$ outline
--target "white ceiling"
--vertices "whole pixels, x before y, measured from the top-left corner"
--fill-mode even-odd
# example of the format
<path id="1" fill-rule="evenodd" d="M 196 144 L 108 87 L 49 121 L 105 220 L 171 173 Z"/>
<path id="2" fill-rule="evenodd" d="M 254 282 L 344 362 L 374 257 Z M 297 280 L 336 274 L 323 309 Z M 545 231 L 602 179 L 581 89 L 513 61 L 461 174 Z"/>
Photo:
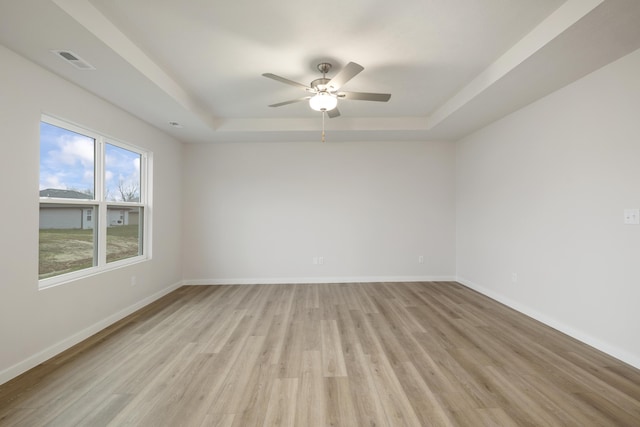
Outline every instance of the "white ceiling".
<path id="1" fill-rule="evenodd" d="M 305 96 L 304 91 L 260 76 L 267 71 L 305 84 L 320 76 L 316 64 L 325 61 L 333 63 L 335 72 L 351 60 L 364 66 L 365 70 L 346 84 L 343 90 L 392 93 L 389 103 L 341 100 L 339 106 L 342 116 L 326 121 L 328 141 L 456 139 L 531 102 L 640 47 L 640 0 L 404 0 L 400 2 L 373 0 L 337 1 L 282 0 L 271 2 L 245 0 L 0 0 L 0 43 L 185 142 L 244 141 L 318 141 L 322 116 L 303 102 L 270 109 L 269 104 Z M 81 72 L 50 52 L 55 49 L 70 50 L 97 68 Z M 182 129 L 171 128 L 169 121 L 180 122 Z"/>

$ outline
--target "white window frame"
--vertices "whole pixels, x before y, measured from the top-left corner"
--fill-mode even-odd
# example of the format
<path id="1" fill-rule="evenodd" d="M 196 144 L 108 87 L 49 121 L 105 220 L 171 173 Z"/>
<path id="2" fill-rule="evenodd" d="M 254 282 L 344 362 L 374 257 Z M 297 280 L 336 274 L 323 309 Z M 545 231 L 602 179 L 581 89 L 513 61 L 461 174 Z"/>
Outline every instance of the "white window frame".
<path id="1" fill-rule="evenodd" d="M 91 267 L 38 280 L 39 289 L 44 289 L 138 263 L 147 261 L 152 258 L 151 244 L 152 238 L 152 212 L 151 203 L 152 163 L 153 155 L 150 151 L 60 119 L 43 114 L 40 118 L 42 122 L 95 139 L 94 164 L 94 199 L 87 200 L 39 197 L 39 207 L 47 204 L 58 205 L 62 204 L 71 206 L 75 205 L 94 206 L 93 216 L 95 235 L 94 246 L 96 265 Z M 106 143 L 141 155 L 140 166 L 140 202 L 110 201 L 105 200 L 105 187 L 104 183 L 105 169 L 105 151 Z M 108 219 L 107 210 L 108 206 L 138 207 L 142 209 L 142 254 L 122 260 L 107 262 L 107 235 Z"/>

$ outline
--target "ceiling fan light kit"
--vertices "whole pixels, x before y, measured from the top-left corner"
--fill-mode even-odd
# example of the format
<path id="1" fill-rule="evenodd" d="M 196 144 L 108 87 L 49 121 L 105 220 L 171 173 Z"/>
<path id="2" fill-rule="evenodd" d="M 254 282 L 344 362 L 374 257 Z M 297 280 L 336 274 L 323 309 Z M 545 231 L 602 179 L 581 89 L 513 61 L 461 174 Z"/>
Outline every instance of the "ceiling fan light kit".
<path id="1" fill-rule="evenodd" d="M 309 100 L 309 104 L 310 108 L 323 113 L 323 125 L 322 140 L 324 143 L 324 115 L 326 112 L 330 119 L 341 115 L 337 107 L 338 102 L 338 98 L 349 100 L 360 100 L 382 102 L 386 102 L 391 98 L 391 94 L 358 92 L 339 92 L 340 88 L 364 69 L 362 66 L 353 62 L 349 62 L 334 78 L 330 79 L 326 77 L 327 72 L 332 68 L 332 64 L 325 62 L 318 64 L 317 67 L 324 77 L 313 80 L 309 86 L 269 73 L 262 74 L 263 76 L 286 84 L 302 88 L 313 95 L 269 105 L 269 107 L 278 107 L 306 100 Z"/>
<path id="2" fill-rule="evenodd" d="M 327 92 L 320 92 L 309 99 L 309 104 L 310 108 L 314 110 L 323 112 L 332 110 L 336 108 L 338 101 L 336 96 L 331 94 Z"/>

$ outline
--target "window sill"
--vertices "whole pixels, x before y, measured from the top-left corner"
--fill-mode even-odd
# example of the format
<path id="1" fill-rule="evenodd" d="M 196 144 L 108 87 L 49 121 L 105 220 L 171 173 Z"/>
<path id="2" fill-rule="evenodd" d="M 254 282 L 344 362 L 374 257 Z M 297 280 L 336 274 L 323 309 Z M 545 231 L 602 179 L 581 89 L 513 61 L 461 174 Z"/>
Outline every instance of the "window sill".
<path id="1" fill-rule="evenodd" d="M 112 262 L 100 267 L 93 267 L 59 275 L 52 277 L 38 280 L 38 289 L 43 290 L 79 280 L 102 274 L 114 270 L 145 262 L 151 260 L 151 257 L 146 255 L 139 256 Z"/>

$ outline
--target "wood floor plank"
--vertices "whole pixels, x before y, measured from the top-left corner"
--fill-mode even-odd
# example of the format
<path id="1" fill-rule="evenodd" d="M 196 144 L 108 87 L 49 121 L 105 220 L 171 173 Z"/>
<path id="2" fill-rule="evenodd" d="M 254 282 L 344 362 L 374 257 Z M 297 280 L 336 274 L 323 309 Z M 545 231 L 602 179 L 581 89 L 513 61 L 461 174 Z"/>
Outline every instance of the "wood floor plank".
<path id="1" fill-rule="evenodd" d="M 185 286 L 0 387 L 0 426 L 199 426 L 403 426 L 640 426 L 640 371 L 469 289 L 452 282 L 398 283 L 244 285 L 240 286 Z"/>
<path id="2" fill-rule="evenodd" d="M 246 342 L 232 366 L 230 366 L 227 376 L 217 399 L 212 407 L 211 412 L 216 413 L 238 413 L 243 409 L 240 405 L 241 400 L 247 391 L 247 386 L 251 377 L 251 370 L 246 368 L 254 366 L 255 362 L 258 358 L 263 347 L 265 337 L 257 336 L 248 336 Z"/>
<path id="3" fill-rule="evenodd" d="M 358 341 L 362 347 L 364 353 L 368 355 L 377 354 L 380 350 L 380 345 L 376 337 L 376 332 L 371 328 L 367 316 L 373 313 L 365 313 L 358 310 L 350 310 L 350 316 L 352 320 L 354 333 L 358 336 Z"/>
<path id="4" fill-rule="evenodd" d="M 325 415 L 326 425 L 331 426 L 354 426 L 359 425 L 359 423 L 352 399 L 352 392 L 348 378 L 344 377 L 323 377 L 324 384 L 323 388 L 325 392 Z"/>
<path id="5" fill-rule="evenodd" d="M 346 359 L 349 382 L 354 385 L 350 388 L 352 393 L 351 399 L 354 406 L 354 410 L 361 425 L 377 426 L 387 424 L 386 417 L 379 393 L 376 387 L 375 379 L 371 368 L 370 357 L 364 353 L 359 344 L 356 344 L 353 348 L 352 354 Z"/>
<path id="6" fill-rule="evenodd" d="M 259 362 L 263 356 L 261 355 L 258 362 L 252 367 L 251 372 L 244 394 L 238 404 L 238 406 L 241 411 L 236 414 L 233 424 L 234 427 L 261 426 L 263 422 L 268 406 L 271 393 L 271 389 L 277 378 L 277 365 Z"/>
<path id="7" fill-rule="evenodd" d="M 232 427 L 234 424 L 236 418 L 236 414 L 208 414 L 203 421 L 199 425 L 202 427 Z M 192 424 L 188 421 L 187 423 L 177 424 L 180 425 L 191 426 L 191 425 L 195 426 L 198 424 Z"/>
<path id="8" fill-rule="evenodd" d="M 305 308 L 310 309 L 316 309 L 320 308 L 320 298 L 317 286 L 309 285 L 304 286 L 305 294 Z"/>
<path id="9" fill-rule="evenodd" d="M 415 426 L 417 427 L 422 425 L 415 412 L 392 366 L 387 358 L 380 354 L 369 357 L 368 363 L 381 404 L 386 416 L 389 425 L 396 426 Z"/>
<path id="10" fill-rule="evenodd" d="M 558 387 L 550 381 L 540 376 L 523 375 L 521 372 L 514 372 L 512 368 L 507 368 L 501 373 L 509 378 L 503 381 L 507 381 L 520 392 L 527 396 L 538 405 L 541 406 L 544 413 L 541 417 L 547 416 L 544 414 L 550 414 L 559 420 L 558 425 L 576 427 L 592 425 L 607 425 L 607 420 L 602 418 L 594 408 L 587 405 L 580 401 L 573 394 Z"/>
<path id="11" fill-rule="evenodd" d="M 267 406 L 263 427 L 282 426 L 294 426 L 296 409 L 298 386 L 298 378 L 277 378 L 271 390 L 270 397 Z"/>
<path id="12" fill-rule="evenodd" d="M 278 364 L 281 358 L 286 335 L 289 325 L 289 320 L 288 316 L 281 314 L 272 316 L 269 320 L 270 326 L 266 336 L 265 345 L 263 352 L 269 355 L 269 363 L 274 364 Z"/>
<path id="13" fill-rule="evenodd" d="M 231 310 L 226 312 L 215 325 L 212 325 L 208 328 L 209 332 L 206 337 L 202 337 L 207 340 L 202 342 L 202 347 L 201 351 L 204 353 L 218 353 L 224 346 L 236 328 L 245 317 L 248 311 L 244 309 L 242 310 Z"/>
<path id="14" fill-rule="evenodd" d="M 321 320 L 320 326 L 321 330 L 322 344 L 323 375 L 326 377 L 342 377 L 347 375 L 346 369 L 340 337 L 336 320 Z"/>
<path id="15" fill-rule="evenodd" d="M 304 320 L 293 320 L 287 321 L 287 330 L 285 334 L 283 344 L 278 363 L 279 367 L 279 378 L 299 378 L 302 360 L 302 353 L 304 349 Z"/>
<path id="16" fill-rule="evenodd" d="M 453 422 L 447 414 L 440 401 L 437 394 L 424 380 L 413 363 L 407 362 L 396 372 L 409 401 L 422 425 L 439 426 L 454 426 Z"/>
<path id="17" fill-rule="evenodd" d="M 296 412 L 295 425 L 302 426 L 316 426 L 321 427 L 326 425 L 326 406 L 324 385 L 325 383 L 322 368 L 322 357 L 320 351 L 304 351 L 302 357 L 302 366 Z"/>
<path id="18" fill-rule="evenodd" d="M 356 295 L 360 310 L 365 314 L 376 313 L 378 312 L 377 307 L 371 296 L 368 291 L 372 286 L 377 286 L 376 284 L 368 283 L 362 283 L 360 284 L 353 284 L 352 292 Z"/>
<path id="19" fill-rule="evenodd" d="M 574 393 L 580 400 L 588 404 L 588 406 L 595 408 L 598 412 L 605 416 L 605 418 L 611 422 L 611 425 L 622 426 L 635 426 L 639 425 L 640 415 L 640 408 L 624 408 L 619 405 L 608 397 L 596 392 L 590 392 L 586 391 L 584 392 Z"/>
<path id="20" fill-rule="evenodd" d="M 136 393 L 128 404 L 114 418 L 113 423 L 125 425 L 129 424 L 138 425 L 153 425 L 164 421 L 166 411 L 173 406 L 172 402 L 177 384 L 183 376 L 188 367 L 184 360 L 189 360 L 196 347 L 196 343 L 190 343 L 170 358 L 160 361 L 160 368 L 152 378 L 148 378 L 144 386 Z"/>
<path id="21" fill-rule="evenodd" d="M 629 396 L 636 400 L 640 400 L 640 378 L 626 377 L 621 375 L 605 366 L 600 366 L 595 362 L 583 356 L 572 351 L 572 352 L 563 353 L 563 357 L 601 380 L 608 385 L 612 385 L 624 394 Z"/>
<path id="22" fill-rule="evenodd" d="M 548 425 L 560 425 L 568 420 L 559 419 L 554 412 L 543 406 L 545 402 L 538 401 L 532 398 L 503 372 L 499 369 L 489 366 L 482 369 L 482 380 L 492 389 L 492 393 L 505 413 L 519 425 L 525 426 Z"/>
<path id="23" fill-rule="evenodd" d="M 481 426 L 502 427 L 520 427 L 522 426 L 508 416 L 504 409 L 500 408 L 482 408 L 474 411 L 470 411 L 470 418 L 474 420 L 475 425 Z"/>
<path id="24" fill-rule="evenodd" d="M 347 375 L 351 386 L 353 404 L 360 423 L 364 425 L 377 426 L 386 424 L 386 419 L 369 365 L 369 359 L 362 349 L 351 315 L 353 310 L 349 311 L 347 305 L 341 305 L 337 310 L 340 338 L 343 343 L 343 353 Z"/>
<path id="25" fill-rule="evenodd" d="M 186 419 L 203 417 L 210 407 L 213 396 L 217 396 L 221 386 L 222 375 L 217 374 L 217 367 L 224 365 L 224 359 L 222 355 L 209 353 L 196 353 L 187 363 L 188 365 L 184 372 L 182 380 L 171 385 L 173 396 L 167 396 L 160 401 L 166 414 L 166 421 L 175 425 L 179 425 Z"/>

